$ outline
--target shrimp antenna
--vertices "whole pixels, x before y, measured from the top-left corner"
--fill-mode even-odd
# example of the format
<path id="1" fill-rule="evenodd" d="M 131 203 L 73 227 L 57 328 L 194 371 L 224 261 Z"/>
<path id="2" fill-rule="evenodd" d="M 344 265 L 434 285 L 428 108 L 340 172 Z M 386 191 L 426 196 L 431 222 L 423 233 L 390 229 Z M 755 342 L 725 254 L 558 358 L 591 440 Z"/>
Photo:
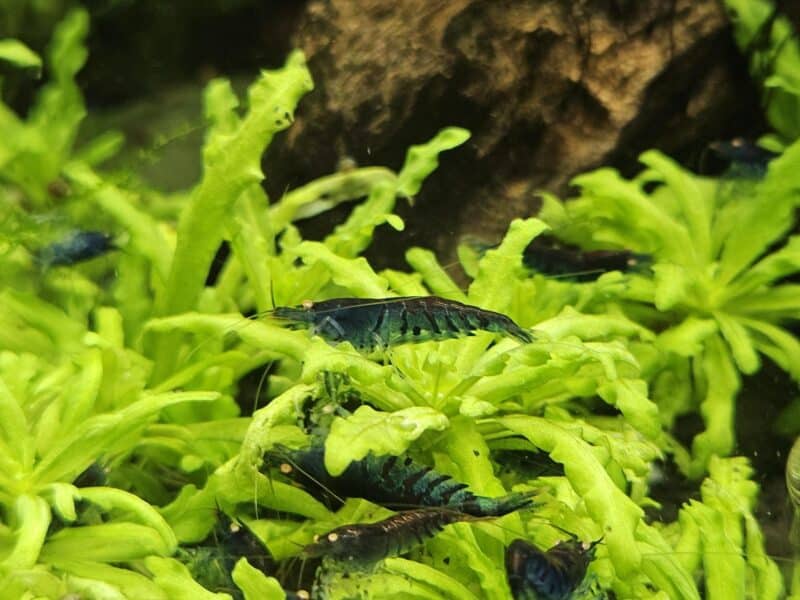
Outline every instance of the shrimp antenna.
<path id="1" fill-rule="evenodd" d="M 301 585 L 302 586 L 303 575 L 305 567 L 306 559 L 304 558 L 299 558 L 300 562 L 300 568 L 298 572 L 297 588 L 298 587 L 299 589 Z"/>
<path id="2" fill-rule="evenodd" d="M 258 404 L 262 389 L 270 372 L 272 368 L 276 361 L 272 361 L 264 368 L 261 374 L 257 388 L 254 396 L 251 410 L 251 414 L 255 412 L 258 408 Z"/>

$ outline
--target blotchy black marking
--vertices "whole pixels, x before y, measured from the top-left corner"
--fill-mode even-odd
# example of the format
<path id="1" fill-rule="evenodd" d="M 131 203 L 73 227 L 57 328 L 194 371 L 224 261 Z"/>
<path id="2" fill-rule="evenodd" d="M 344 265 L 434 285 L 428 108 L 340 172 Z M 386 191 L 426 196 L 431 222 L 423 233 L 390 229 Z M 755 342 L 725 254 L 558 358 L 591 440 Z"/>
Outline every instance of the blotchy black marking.
<path id="1" fill-rule="evenodd" d="M 437 487 L 441 484 L 451 479 L 450 475 L 442 474 L 429 482 L 432 493 L 435 493 Z"/>
<path id="2" fill-rule="evenodd" d="M 456 333 L 461 330 L 453 320 L 452 316 L 448 310 L 445 310 L 444 315 L 445 322 L 452 332 Z"/>
<path id="3" fill-rule="evenodd" d="M 462 487 L 460 489 L 454 486 L 454 487 L 445 490 L 443 494 L 442 493 L 442 498 L 443 504 L 448 505 L 453 495 L 462 489 L 465 489 Z"/>
<path id="4" fill-rule="evenodd" d="M 423 314 L 430 324 L 431 326 L 431 330 L 436 334 L 441 334 L 441 330 L 429 310 L 422 310 Z"/>
<path id="5" fill-rule="evenodd" d="M 391 471 L 394 467 L 398 459 L 398 456 L 392 456 L 383 464 L 381 471 L 381 476 L 384 480 L 388 478 Z"/>
<path id="6" fill-rule="evenodd" d="M 384 307 L 380 312 L 376 323 L 371 332 L 372 336 L 377 336 L 388 312 L 388 307 Z"/>
<path id="7" fill-rule="evenodd" d="M 403 486 L 407 494 L 411 495 L 414 491 L 414 487 L 416 483 L 426 475 L 430 471 L 423 469 L 409 477 L 405 478 L 403 482 Z"/>

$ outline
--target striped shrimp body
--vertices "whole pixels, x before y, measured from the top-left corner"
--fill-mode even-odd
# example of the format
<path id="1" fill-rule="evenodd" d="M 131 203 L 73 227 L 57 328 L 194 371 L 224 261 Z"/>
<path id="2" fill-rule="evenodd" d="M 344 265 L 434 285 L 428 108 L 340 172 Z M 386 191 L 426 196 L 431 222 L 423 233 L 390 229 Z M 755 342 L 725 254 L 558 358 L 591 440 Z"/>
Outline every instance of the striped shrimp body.
<path id="1" fill-rule="evenodd" d="M 366 565 L 391 557 L 403 554 L 417 546 L 423 544 L 426 539 L 439 533 L 447 525 L 472 518 L 467 515 L 444 509 L 422 509 L 400 512 L 376 523 L 346 525 L 332 530 L 326 534 L 315 536 L 314 541 L 302 550 L 306 558 L 327 557 L 337 561 Z"/>
<path id="2" fill-rule="evenodd" d="M 599 541 L 586 544 L 574 538 L 559 542 L 545 553 L 525 540 L 517 539 L 507 548 L 505 558 L 507 577 L 514 600 L 568 600 L 584 581 L 588 567 L 594 556 L 594 550 Z"/>
<path id="3" fill-rule="evenodd" d="M 476 495 L 468 489 L 466 484 L 458 482 L 448 475 L 440 473 L 428 466 L 418 464 L 407 456 L 379 456 L 369 453 L 365 458 L 351 462 L 341 475 L 331 476 L 324 467 L 324 445 L 316 444 L 307 449 L 296 450 L 280 447 L 265 454 L 265 464 L 280 467 L 281 471 L 307 483 L 314 483 L 342 497 L 359 497 L 384 506 L 397 509 L 421 506 L 446 508 L 476 517 L 498 517 L 532 505 L 532 499 L 528 493 L 512 493 L 499 498 L 491 498 Z"/>
<path id="4" fill-rule="evenodd" d="M 331 343 L 349 342 L 359 351 L 368 352 L 398 344 L 442 340 L 471 335 L 480 330 L 509 335 L 527 343 L 533 340 L 532 334 L 505 315 L 473 306 L 435 296 L 413 296 L 379 299 L 340 298 L 316 302 L 308 301 L 297 307 L 276 307 L 271 314 L 273 318 L 288 321 L 293 328 L 309 328 L 313 335 L 318 335 Z"/>

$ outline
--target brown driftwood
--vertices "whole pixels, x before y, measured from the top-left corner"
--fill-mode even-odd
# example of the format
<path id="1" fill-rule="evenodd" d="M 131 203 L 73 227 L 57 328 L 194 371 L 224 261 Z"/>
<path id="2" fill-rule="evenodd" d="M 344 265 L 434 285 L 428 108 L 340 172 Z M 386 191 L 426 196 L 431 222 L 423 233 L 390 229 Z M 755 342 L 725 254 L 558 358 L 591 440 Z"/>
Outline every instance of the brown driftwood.
<path id="1" fill-rule="evenodd" d="M 417 207 L 406 213 L 414 240 L 385 236 L 384 242 L 401 247 L 417 242 L 449 253 L 460 233 L 470 232 L 496 238 L 513 217 L 530 215 L 536 208 L 535 190 L 544 189 L 564 193 L 572 175 L 605 163 L 632 170 L 639 152 L 654 146 L 683 155 L 714 138 L 745 133 L 760 113 L 745 67 L 732 42 L 726 16 L 717 0 L 549 0 L 531 1 L 469 0 L 327 0 L 309 2 L 294 41 L 306 52 L 318 87 L 304 102 L 299 117 L 279 149 L 271 154 L 273 192 L 332 170 L 345 155 L 362 164 L 400 164 L 407 145 L 425 140 L 443 126 L 460 124 L 474 132 L 469 145 L 446 156 L 439 171 L 426 184 Z"/>

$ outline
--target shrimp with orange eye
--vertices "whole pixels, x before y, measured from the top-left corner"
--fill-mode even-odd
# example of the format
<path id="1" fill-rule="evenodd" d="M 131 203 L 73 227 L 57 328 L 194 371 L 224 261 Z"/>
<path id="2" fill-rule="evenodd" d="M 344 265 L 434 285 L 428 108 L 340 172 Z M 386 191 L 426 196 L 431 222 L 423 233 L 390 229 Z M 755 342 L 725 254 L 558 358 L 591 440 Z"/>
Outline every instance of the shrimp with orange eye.
<path id="1" fill-rule="evenodd" d="M 443 530 L 449 524 L 474 519 L 468 515 L 445 509 L 429 509 L 402 511 L 376 523 L 345 525 L 332 530 L 325 534 L 315 536 L 314 541 L 303 549 L 303 554 L 306 558 L 323 557 L 355 565 L 368 565 L 390 557 L 401 555 L 424 543 L 426 538 L 432 537 Z"/>
<path id="2" fill-rule="evenodd" d="M 316 302 L 306 301 L 296 307 L 277 307 L 270 313 L 273 318 L 285 321 L 293 328 L 308 328 L 313 335 L 318 335 L 330 343 L 350 342 L 358 351 L 367 352 L 387 348 L 397 344 L 442 340 L 474 335 L 476 331 L 485 331 L 512 336 L 527 344 L 533 340 L 531 332 L 521 327 L 506 315 L 435 296 L 411 296 L 381 299 L 341 298 Z"/>
<path id="3" fill-rule="evenodd" d="M 264 454 L 264 464 L 268 466 L 278 466 L 281 472 L 307 485 L 314 484 L 341 497 L 359 497 L 389 508 L 398 509 L 422 506 L 444 508 L 477 517 L 497 517 L 532 506 L 532 493 L 516 492 L 497 498 L 479 496 L 470 491 L 467 485 L 416 461 L 407 456 L 377 455 L 370 453 L 362 459 L 352 461 L 340 475 L 333 476 L 328 473 L 324 465 L 325 451 L 323 444 L 317 443 L 308 448 L 295 450 L 278 445 Z"/>

